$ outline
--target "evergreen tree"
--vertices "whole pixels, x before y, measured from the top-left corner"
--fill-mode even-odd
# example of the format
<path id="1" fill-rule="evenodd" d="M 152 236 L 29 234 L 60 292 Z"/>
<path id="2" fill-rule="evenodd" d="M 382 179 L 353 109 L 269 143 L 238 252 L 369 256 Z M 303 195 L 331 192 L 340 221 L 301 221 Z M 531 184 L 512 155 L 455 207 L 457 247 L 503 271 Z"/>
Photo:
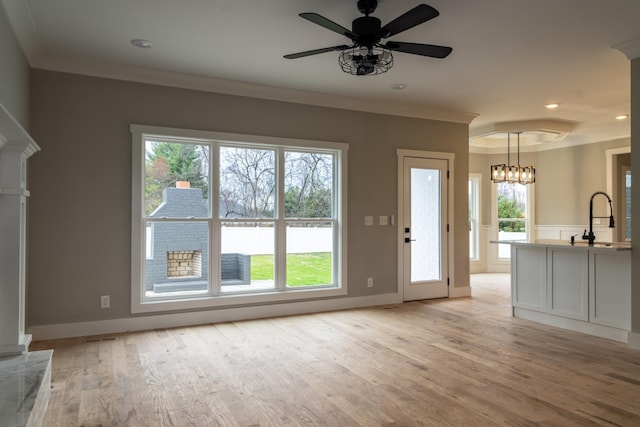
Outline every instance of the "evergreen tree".
<path id="1" fill-rule="evenodd" d="M 523 210 L 518 205 L 516 200 L 508 198 L 501 194 L 498 194 L 498 218 L 523 218 L 524 214 Z M 525 232 L 525 226 L 524 221 L 499 221 L 499 231 L 512 232 Z"/>
<path id="2" fill-rule="evenodd" d="M 191 188 L 202 188 L 203 197 L 207 197 L 208 190 L 207 175 L 202 171 L 207 169 L 205 148 L 197 145 L 165 142 L 152 142 L 146 156 L 145 179 L 145 212 L 148 216 L 159 206 L 162 200 L 162 191 L 166 188 L 175 187 L 176 181 L 189 181 Z"/>

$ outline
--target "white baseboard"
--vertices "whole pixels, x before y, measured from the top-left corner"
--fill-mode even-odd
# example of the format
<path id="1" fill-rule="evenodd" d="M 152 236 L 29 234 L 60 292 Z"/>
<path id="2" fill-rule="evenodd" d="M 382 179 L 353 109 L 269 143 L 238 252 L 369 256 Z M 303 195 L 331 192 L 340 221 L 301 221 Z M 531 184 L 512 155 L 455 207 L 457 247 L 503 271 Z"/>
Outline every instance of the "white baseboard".
<path id="1" fill-rule="evenodd" d="M 32 341 L 32 335 L 28 334 L 24 334 L 16 345 L 0 345 L 0 357 L 10 356 L 14 355 L 18 355 L 27 352 L 30 344 Z"/>
<path id="2" fill-rule="evenodd" d="M 329 299 L 304 302 L 291 302 L 287 303 L 192 312 L 142 316 L 96 321 L 32 326 L 28 328 L 34 340 L 41 340 L 100 335 L 105 334 L 186 326 L 263 318 L 357 308 L 382 305 L 402 303 L 402 296 L 396 293 L 371 296 Z"/>
<path id="3" fill-rule="evenodd" d="M 469 297 L 471 296 L 471 288 L 470 286 L 467 286 L 463 287 L 450 287 L 449 294 L 449 298 Z"/>
<path id="4" fill-rule="evenodd" d="M 631 331 L 628 334 L 628 345 L 633 348 L 638 349 L 640 350 L 640 333 Z"/>

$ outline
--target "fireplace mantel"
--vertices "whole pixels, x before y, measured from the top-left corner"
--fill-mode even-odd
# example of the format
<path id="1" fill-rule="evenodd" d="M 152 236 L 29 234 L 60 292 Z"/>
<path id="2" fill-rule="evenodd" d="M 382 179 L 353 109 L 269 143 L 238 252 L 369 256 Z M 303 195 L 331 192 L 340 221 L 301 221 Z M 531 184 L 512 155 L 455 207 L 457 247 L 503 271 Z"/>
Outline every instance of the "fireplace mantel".
<path id="1" fill-rule="evenodd" d="M 29 194 L 27 187 L 27 159 L 41 148 L 1 104 L 0 105 L 0 237 L 0 294 L 4 297 L 0 298 L 0 357 L 24 353 L 28 350 L 31 336 L 25 333 L 25 265 L 26 243 L 26 201 Z"/>

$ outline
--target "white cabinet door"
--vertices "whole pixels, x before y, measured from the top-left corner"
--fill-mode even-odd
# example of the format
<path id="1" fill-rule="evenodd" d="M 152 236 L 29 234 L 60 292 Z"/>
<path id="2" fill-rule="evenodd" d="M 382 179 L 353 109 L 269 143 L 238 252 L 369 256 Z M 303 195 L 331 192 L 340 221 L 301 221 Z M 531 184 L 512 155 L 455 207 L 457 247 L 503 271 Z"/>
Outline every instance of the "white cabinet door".
<path id="1" fill-rule="evenodd" d="M 583 250 L 567 249 L 550 249 L 548 251 L 548 305 L 550 313 L 569 318 L 585 321 L 589 320 L 588 299 L 588 291 L 589 253 Z"/>
<path id="2" fill-rule="evenodd" d="M 618 252 L 601 252 L 591 251 L 589 288 L 590 294 L 590 321 L 596 324 L 629 330 L 631 329 L 631 255 L 630 251 Z"/>
<path id="3" fill-rule="evenodd" d="M 547 290 L 546 292 L 546 247 L 534 247 L 515 244 L 511 246 L 512 272 L 512 303 L 514 307 L 522 308 L 539 311 L 546 311 Z"/>

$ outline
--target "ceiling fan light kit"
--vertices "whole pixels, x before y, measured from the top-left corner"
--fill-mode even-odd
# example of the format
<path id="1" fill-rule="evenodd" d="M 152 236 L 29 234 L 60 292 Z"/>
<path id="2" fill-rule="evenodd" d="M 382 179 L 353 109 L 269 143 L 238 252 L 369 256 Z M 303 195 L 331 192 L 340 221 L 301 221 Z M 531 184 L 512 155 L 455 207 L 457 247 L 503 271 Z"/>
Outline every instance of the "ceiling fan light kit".
<path id="1" fill-rule="evenodd" d="M 316 13 L 302 13 L 298 15 L 305 19 L 348 38 L 352 41 L 352 45 L 341 45 L 311 50 L 285 55 L 284 58 L 295 59 L 313 55 L 335 51 L 340 51 L 338 62 L 343 71 L 350 74 L 361 76 L 381 74 L 389 70 L 394 64 L 393 51 L 435 58 L 446 58 L 452 51 L 452 47 L 415 43 L 388 41 L 382 44 L 382 40 L 414 27 L 438 16 L 439 12 L 432 7 L 422 3 L 383 26 L 378 18 L 369 15 L 377 8 L 377 0 L 360 0 L 357 2 L 358 10 L 366 16 L 356 18 L 352 23 L 352 29 L 350 30 Z"/>
<path id="2" fill-rule="evenodd" d="M 344 50 L 339 54 L 338 61 L 341 68 L 344 72 L 354 75 L 374 75 L 383 73 L 389 70 L 393 65 L 393 55 L 389 49 L 382 47 L 374 47 L 371 49 L 356 47 Z"/>

